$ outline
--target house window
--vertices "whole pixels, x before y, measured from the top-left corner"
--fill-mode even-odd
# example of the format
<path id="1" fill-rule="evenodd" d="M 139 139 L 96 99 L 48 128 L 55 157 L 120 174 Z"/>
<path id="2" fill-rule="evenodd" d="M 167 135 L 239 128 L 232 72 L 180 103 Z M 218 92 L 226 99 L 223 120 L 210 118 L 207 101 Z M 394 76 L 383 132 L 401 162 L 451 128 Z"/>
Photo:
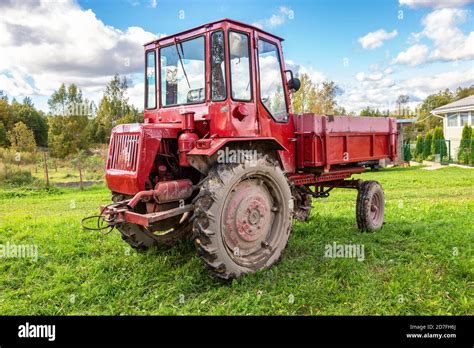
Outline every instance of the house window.
<path id="1" fill-rule="evenodd" d="M 467 112 L 461 112 L 460 115 L 460 120 L 461 124 L 459 124 L 463 127 L 466 124 L 468 124 L 469 117 L 469 113 Z"/>
<path id="2" fill-rule="evenodd" d="M 458 117 L 458 113 L 449 113 L 447 119 L 447 123 L 448 127 L 457 127 L 459 126 Z"/>

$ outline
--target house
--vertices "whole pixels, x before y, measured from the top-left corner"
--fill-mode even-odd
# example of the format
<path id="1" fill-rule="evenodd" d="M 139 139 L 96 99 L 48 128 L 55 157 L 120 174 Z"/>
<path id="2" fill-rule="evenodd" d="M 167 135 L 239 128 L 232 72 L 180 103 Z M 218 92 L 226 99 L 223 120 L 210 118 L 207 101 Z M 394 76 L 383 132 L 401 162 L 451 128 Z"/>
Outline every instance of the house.
<path id="1" fill-rule="evenodd" d="M 435 116 L 443 118 L 443 130 L 445 139 L 450 141 L 451 147 L 451 156 L 456 159 L 462 135 L 462 130 L 465 124 L 472 126 L 474 126 L 474 95 L 473 95 L 436 108 L 430 112 Z"/>

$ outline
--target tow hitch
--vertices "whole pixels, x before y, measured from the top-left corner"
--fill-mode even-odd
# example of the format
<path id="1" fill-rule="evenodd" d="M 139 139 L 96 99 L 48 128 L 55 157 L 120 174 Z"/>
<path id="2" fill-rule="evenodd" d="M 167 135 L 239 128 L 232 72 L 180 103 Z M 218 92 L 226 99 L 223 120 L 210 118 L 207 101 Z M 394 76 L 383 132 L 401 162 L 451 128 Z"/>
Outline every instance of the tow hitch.
<path id="1" fill-rule="evenodd" d="M 195 208 L 193 204 L 184 204 L 185 200 L 191 197 L 194 190 L 192 182 L 188 179 L 160 182 L 156 185 L 154 190 L 139 191 L 133 198 L 100 207 L 100 214 L 87 217 L 81 220 L 82 227 L 86 230 L 105 230 L 110 229 L 104 233 L 110 233 L 117 224 L 127 223 L 131 223 L 146 227 L 163 220 L 192 211 Z M 140 201 L 147 202 L 153 201 L 160 204 L 180 201 L 180 206 L 178 207 L 163 211 L 141 214 L 133 211 L 133 209 Z M 86 226 L 86 222 L 93 219 L 97 219 L 97 227 Z"/>

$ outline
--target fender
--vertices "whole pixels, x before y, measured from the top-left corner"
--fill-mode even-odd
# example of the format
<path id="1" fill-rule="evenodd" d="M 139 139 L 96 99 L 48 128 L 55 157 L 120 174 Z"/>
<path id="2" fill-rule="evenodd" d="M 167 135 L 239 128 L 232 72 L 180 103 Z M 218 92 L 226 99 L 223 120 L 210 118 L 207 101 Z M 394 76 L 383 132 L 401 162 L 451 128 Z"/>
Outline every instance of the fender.
<path id="1" fill-rule="evenodd" d="M 202 139 L 197 141 L 196 147 L 187 154 L 188 161 L 190 165 L 202 173 L 206 175 L 216 160 L 217 151 L 228 145 L 236 144 L 240 145 L 246 143 L 250 144 L 252 146 L 258 144 L 262 144 L 269 150 L 275 150 L 278 156 L 278 159 L 281 165 L 282 163 L 280 155 L 280 151 L 288 151 L 278 140 L 272 137 L 243 137 L 239 138 L 218 138 Z"/>

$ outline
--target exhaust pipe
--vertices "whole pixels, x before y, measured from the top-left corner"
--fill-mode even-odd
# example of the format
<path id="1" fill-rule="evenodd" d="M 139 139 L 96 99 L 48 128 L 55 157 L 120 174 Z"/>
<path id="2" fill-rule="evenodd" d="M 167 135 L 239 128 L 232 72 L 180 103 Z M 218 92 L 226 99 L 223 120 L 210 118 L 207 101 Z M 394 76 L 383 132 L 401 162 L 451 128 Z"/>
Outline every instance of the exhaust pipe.
<path id="1" fill-rule="evenodd" d="M 165 203 L 188 199 L 192 195 L 193 191 L 193 185 L 191 180 L 187 179 L 181 179 L 179 180 L 165 181 L 157 183 L 154 190 L 141 191 L 136 194 L 127 204 L 128 208 L 133 208 L 137 203 L 143 199 L 149 199 L 153 198 L 157 203 Z"/>

